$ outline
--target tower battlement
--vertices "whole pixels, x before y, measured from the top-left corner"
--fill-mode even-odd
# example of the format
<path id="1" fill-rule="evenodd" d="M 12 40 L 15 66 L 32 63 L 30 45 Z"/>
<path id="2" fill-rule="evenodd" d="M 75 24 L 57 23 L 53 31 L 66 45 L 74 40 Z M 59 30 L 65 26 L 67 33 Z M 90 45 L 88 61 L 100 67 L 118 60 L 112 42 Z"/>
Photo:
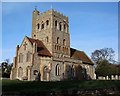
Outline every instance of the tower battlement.
<path id="1" fill-rule="evenodd" d="M 64 21 L 68 22 L 68 16 L 65 16 L 65 15 L 61 13 L 56 11 L 57 10 L 52 9 L 48 10 L 45 12 L 39 14 L 39 10 L 38 13 L 37 19 L 41 18 L 45 18 L 46 16 L 53 15 L 64 20 Z"/>

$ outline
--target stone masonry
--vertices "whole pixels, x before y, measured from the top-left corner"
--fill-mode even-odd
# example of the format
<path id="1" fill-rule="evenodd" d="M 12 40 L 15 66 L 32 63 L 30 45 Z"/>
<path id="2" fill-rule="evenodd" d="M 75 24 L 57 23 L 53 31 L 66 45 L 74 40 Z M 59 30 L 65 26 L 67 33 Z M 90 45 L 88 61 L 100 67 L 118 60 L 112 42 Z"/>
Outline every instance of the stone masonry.
<path id="1" fill-rule="evenodd" d="M 39 14 L 39 11 L 35 10 L 33 11 L 32 26 L 32 31 L 31 38 L 30 38 L 26 36 L 25 37 L 21 45 L 22 46 L 17 45 L 16 50 L 16 57 L 14 57 L 14 61 L 10 76 L 11 80 L 15 79 L 32 81 L 38 79 L 36 80 L 47 81 L 59 81 L 67 79 L 69 80 L 78 79 L 76 80 L 91 79 L 95 79 L 95 73 L 94 64 L 86 54 L 82 51 L 77 50 L 72 48 L 70 48 L 70 42 L 69 25 L 69 21 L 68 17 L 52 9 L 46 12 L 42 13 Z"/>

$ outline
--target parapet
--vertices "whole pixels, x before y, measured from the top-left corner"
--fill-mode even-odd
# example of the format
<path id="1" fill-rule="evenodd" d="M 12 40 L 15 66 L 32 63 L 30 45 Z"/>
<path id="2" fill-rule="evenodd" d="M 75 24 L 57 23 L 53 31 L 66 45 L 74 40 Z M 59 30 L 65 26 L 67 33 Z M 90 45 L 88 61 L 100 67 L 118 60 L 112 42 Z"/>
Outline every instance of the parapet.
<path id="1" fill-rule="evenodd" d="M 54 15 L 64 19 L 68 21 L 68 16 L 66 16 L 61 13 L 56 11 L 56 10 L 51 9 L 49 10 L 48 10 L 45 12 L 39 14 L 39 16 L 44 18 L 45 17 L 53 14 Z"/>

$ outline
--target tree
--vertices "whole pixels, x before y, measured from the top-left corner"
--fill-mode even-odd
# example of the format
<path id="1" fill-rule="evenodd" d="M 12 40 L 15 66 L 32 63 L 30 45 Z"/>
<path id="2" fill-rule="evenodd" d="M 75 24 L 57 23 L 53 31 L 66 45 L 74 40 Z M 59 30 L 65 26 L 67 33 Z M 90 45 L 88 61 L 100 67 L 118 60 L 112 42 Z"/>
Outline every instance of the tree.
<path id="1" fill-rule="evenodd" d="M 6 59 L 4 63 L 3 61 L 1 64 L 2 72 L 2 77 L 6 77 L 9 78 L 10 76 L 10 74 L 13 63 L 9 63 L 9 59 Z"/>
<path id="2" fill-rule="evenodd" d="M 91 58 L 96 65 L 95 72 L 96 70 L 96 75 L 99 76 L 110 76 L 114 74 L 116 74 L 116 65 L 114 64 L 115 62 L 113 57 L 114 55 L 114 50 L 111 48 L 102 48 L 104 49 L 96 50 L 92 53 Z"/>
<path id="3" fill-rule="evenodd" d="M 91 58 L 96 65 L 99 64 L 100 64 L 100 62 L 104 60 L 108 60 L 110 62 L 114 61 L 114 57 L 113 59 L 114 54 L 114 50 L 111 48 L 102 48 L 104 49 L 96 50 L 92 53 Z"/>
<path id="4" fill-rule="evenodd" d="M 109 63 L 108 60 L 104 59 L 106 60 L 101 61 L 97 66 L 96 68 L 96 72 L 97 76 L 109 76 L 110 77 L 112 75 L 116 74 L 116 65 Z"/>

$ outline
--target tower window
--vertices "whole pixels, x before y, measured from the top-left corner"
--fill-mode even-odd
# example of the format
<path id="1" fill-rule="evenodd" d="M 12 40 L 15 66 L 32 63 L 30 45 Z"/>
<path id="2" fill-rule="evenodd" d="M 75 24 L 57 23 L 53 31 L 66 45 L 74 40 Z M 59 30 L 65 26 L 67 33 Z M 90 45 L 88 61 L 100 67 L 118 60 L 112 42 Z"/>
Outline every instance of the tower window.
<path id="1" fill-rule="evenodd" d="M 57 44 L 61 43 L 60 42 L 60 40 L 58 36 L 57 38 Z"/>
<path id="2" fill-rule="evenodd" d="M 28 76 L 29 72 L 29 71 L 28 67 L 29 69 L 29 65 L 26 69 L 26 76 Z"/>
<path id="3" fill-rule="evenodd" d="M 63 42 L 63 46 L 66 46 L 66 40 L 64 38 Z"/>
<path id="4" fill-rule="evenodd" d="M 49 20 L 47 20 L 46 23 L 47 27 L 49 24 Z"/>
<path id="5" fill-rule="evenodd" d="M 37 24 L 37 28 L 39 29 L 40 28 L 40 24 Z"/>
<path id="6" fill-rule="evenodd" d="M 57 19 L 55 22 L 55 28 L 57 28 Z"/>
<path id="7" fill-rule="evenodd" d="M 59 26 L 59 30 L 61 31 L 62 30 L 62 26 L 60 21 Z"/>
<path id="8" fill-rule="evenodd" d="M 48 37 L 47 35 L 46 40 L 47 44 L 49 42 Z"/>
<path id="9" fill-rule="evenodd" d="M 66 27 L 64 23 L 64 32 L 66 28 Z"/>
<path id="10" fill-rule="evenodd" d="M 41 29 L 44 29 L 44 24 L 42 24 L 41 27 Z"/>

